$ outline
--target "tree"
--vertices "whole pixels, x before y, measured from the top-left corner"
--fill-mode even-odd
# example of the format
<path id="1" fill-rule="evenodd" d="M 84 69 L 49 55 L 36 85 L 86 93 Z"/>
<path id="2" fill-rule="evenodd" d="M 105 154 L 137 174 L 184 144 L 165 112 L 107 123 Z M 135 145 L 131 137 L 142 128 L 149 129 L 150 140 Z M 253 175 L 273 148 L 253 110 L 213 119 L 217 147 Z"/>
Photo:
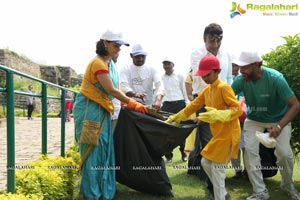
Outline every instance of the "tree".
<path id="1" fill-rule="evenodd" d="M 262 56 L 268 67 L 275 69 L 282 73 L 285 77 L 288 83 L 291 87 L 298 99 L 300 99 L 300 71 L 300 39 L 299 34 L 293 36 L 289 36 L 281 37 L 285 40 L 286 44 L 281 45 L 277 47 L 269 53 Z M 300 115 L 298 114 L 292 122 L 292 133 L 291 142 L 292 148 L 295 154 L 300 153 Z"/>

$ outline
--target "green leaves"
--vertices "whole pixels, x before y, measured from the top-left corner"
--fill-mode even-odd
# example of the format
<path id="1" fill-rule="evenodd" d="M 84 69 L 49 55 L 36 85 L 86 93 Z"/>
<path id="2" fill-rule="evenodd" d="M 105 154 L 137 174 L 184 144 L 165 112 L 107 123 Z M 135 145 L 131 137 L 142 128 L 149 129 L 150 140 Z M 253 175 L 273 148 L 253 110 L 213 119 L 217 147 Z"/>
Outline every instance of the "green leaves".
<path id="1" fill-rule="evenodd" d="M 74 186 L 77 173 L 79 166 L 75 162 L 72 157 L 49 157 L 46 155 L 41 155 L 40 160 L 29 163 L 30 169 L 20 170 L 16 170 L 16 190 L 17 194 L 21 194 L 28 195 L 34 194 L 39 197 L 43 197 L 44 200 L 52 199 L 67 200 L 72 199 L 73 195 Z M 75 157 L 79 156 L 79 153 L 75 151 L 70 151 L 67 154 Z"/>
<path id="2" fill-rule="evenodd" d="M 281 72 L 294 92 L 298 99 L 300 99 L 300 72 L 299 74 L 300 68 L 300 39 L 299 34 L 292 36 L 282 36 L 286 43 L 277 47 L 277 48 L 269 53 L 262 56 L 262 57 L 266 63 L 265 64 L 269 67 L 277 70 Z M 299 113 L 292 122 L 292 128 L 293 126 L 291 142 L 292 148 L 295 154 L 298 154 L 300 151 L 300 118 Z"/>

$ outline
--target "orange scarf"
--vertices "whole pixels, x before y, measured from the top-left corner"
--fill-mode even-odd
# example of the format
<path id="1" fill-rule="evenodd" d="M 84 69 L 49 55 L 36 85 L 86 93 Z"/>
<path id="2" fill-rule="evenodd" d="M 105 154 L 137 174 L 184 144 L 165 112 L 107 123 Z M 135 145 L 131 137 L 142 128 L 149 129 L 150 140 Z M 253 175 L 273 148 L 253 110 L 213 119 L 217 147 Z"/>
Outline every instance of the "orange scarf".
<path id="1" fill-rule="evenodd" d="M 115 112 L 114 111 L 114 106 L 111 100 L 108 96 L 108 95 L 85 79 L 83 79 L 82 84 L 80 89 L 80 93 L 84 95 L 84 96 L 97 103 L 107 111 L 111 113 Z"/>

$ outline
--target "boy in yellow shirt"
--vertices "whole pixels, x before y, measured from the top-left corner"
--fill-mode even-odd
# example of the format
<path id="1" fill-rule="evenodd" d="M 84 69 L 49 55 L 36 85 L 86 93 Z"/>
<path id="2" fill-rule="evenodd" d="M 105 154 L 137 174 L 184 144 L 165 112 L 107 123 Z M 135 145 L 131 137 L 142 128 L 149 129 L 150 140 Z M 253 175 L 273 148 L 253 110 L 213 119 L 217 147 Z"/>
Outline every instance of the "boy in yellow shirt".
<path id="1" fill-rule="evenodd" d="M 240 131 L 239 117 L 242 113 L 242 110 L 238 101 L 230 85 L 224 82 L 219 77 L 219 73 L 221 72 L 219 60 L 214 55 L 207 55 L 200 60 L 199 67 L 195 75 L 200 77 L 208 84 L 202 92 L 198 94 L 198 97 L 187 105 L 186 107 L 176 114 L 169 117 L 167 122 L 174 122 L 178 125 L 181 121 L 185 121 L 190 115 L 194 113 L 205 104 L 207 112 L 201 113 L 199 115 L 195 120 L 195 122 L 200 123 L 203 121 L 209 123 L 212 135 L 212 138 L 202 151 L 201 153 L 202 157 L 201 163 L 204 170 L 207 174 L 213 184 L 215 200 L 227 200 L 231 199 L 225 188 L 225 183 L 227 163 L 233 158 L 237 159 L 240 139 Z"/>

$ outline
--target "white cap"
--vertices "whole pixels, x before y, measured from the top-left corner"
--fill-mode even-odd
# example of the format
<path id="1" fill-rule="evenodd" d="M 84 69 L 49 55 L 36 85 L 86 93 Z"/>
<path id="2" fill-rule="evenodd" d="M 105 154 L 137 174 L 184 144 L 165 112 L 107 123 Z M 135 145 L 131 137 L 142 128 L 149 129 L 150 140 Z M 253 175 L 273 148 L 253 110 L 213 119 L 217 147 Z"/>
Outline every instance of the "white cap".
<path id="1" fill-rule="evenodd" d="M 137 44 L 132 47 L 132 53 L 131 51 L 132 56 L 144 55 L 147 56 L 147 53 L 140 44 Z"/>
<path id="2" fill-rule="evenodd" d="M 262 61 L 262 59 L 258 53 L 256 52 L 250 52 L 244 51 L 240 54 L 239 58 L 232 61 L 233 63 L 238 65 L 241 66 L 245 66 L 251 64 L 251 63 L 260 62 Z"/>
<path id="3" fill-rule="evenodd" d="M 266 147 L 269 148 L 274 148 L 276 146 L 276 142 L 275 138 L 271 137 L 269 137 L 269 133 L 264 133 L 257 131 L 256 132 L 256 139 Z"/>
<path id="4" fill-rule="evenodd" d="M 102 34 L 101 39 L 109 41 L 112 41 L 118 44 L 128 46 L 130 45 L 124 41 L 123 41 L 122 37 L 122 33 L 111 30 L 108 30 Z"/>
<path id="5" fill-rule="evenodd" d="M 171 57 L 165 57 L 162 62 L 170 62 L 174 64 L 175 64 L 174 61 L 175 60 Z"/>

